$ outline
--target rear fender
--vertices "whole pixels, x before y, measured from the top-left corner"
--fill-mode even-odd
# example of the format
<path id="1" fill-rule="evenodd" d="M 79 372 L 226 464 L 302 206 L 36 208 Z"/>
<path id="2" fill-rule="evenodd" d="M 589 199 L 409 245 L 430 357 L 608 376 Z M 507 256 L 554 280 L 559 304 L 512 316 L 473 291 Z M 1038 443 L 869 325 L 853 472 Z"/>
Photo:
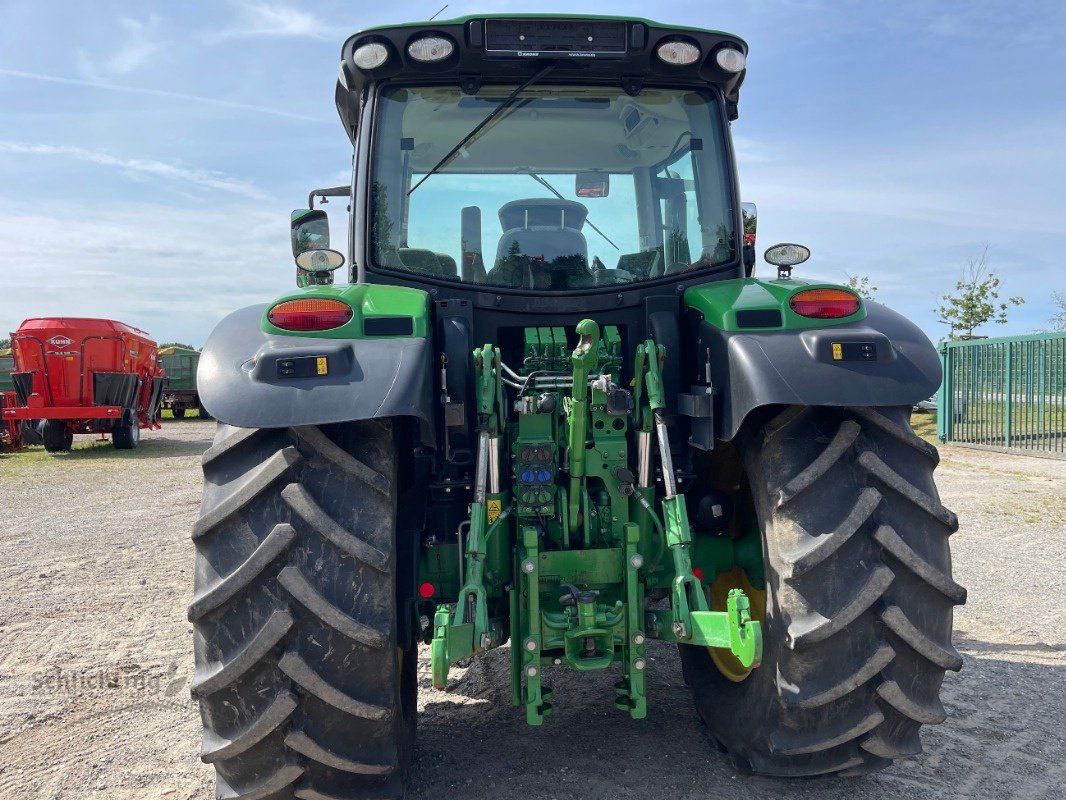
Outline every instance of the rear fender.
<path id="1" fill-rule="evenodd" d="M 861 312 L 848 321 L 816 327 L 817 320 L 802 321 L 784 318 L 786 327 L 775 330 L 747 330 L 734 328 L 730 314 L 713 315 L 711 308 L 688 302 L 699 344 L 698 355 L 710 352 L 712 365 L 714 438 L 731 441 L 749 414 L 757 408 L 771 405 L 840 406 L 909 406 L 934 394 L 940 386 L 942 375 L 937 350 L 921 330 L 905 317 L 878 303 L 866 301 Z M 694 384 L 701 384 L 702 359 L 692 374 Z"/>
<path id="2" fill-rule="evenodd" d="M 264 322 L 268 304 L 245 307 L 227 316 L 213 331 L 201 355 L 197 372 L 197 388 L 202 405 L 220 422 L 240 427 L 267 428 L 326 424 L 398 416 L 415 417 L 420 423 L 423 442 L 432 445 L 435 440 L 431 396 L 431 343 L 427 335 L 346 338 L 278 333 Z M 299 372 L 313 374 L 288 375 L 288 364 L 278 363 L 303 359 Z M 320 358 L 326 358 L 326 374 L 314 374 Z M 424 331 L 428 326 L 415 323 L 414 333 Z"/>

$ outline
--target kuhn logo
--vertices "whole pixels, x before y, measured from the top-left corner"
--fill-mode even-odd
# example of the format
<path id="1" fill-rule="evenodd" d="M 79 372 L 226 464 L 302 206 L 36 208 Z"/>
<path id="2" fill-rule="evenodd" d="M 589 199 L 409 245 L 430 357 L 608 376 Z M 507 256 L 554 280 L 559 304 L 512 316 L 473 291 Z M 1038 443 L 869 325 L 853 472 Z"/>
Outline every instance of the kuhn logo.
<path id="1" fill-rule="evenodd" d="M 48 344 L 58 347 L 64 347 L 73 343 L 72 339 L 62 336 L 57 336 L 48 340 Z"/>

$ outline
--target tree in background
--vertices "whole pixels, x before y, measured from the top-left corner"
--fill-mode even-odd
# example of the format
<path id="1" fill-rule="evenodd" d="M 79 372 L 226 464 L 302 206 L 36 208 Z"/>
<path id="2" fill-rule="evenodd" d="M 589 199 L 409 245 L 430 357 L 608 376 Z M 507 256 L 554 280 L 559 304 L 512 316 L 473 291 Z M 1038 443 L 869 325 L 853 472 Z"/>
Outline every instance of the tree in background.
<path id="1" fill-rule="evenodd" d="M 185 343 L 179 342 L 167 342 L 159 345 L 159 348 L 162 349 L 170 347 L 175 347 L 193 350 L 198 349 L 190 345 Z"/>
<path id="2" fill-rule="evenodd" d="M 0 350 L 6 349 L 10 347 L 10 338 L 0 338 Z"/>
<path id="3" fill-rule="evenodd" d="M 1022 305 L 1025 301 L 1021 296 L 1009 297 L 1006 302 L 999 302 L 1000 279 L 988 265 L 988 245 L 985 245 L 980 255 L 970 260 L 964 269 L 962 278 L 956 283 L 955 292 L 943 295 L 936 311 L 939 321 L 950 326 L 950 338 L 973 338 L 975 330 L 988 323 L 1006 324 L 1008 307 Z"/>
<path id="4" fill-rule="evenodd" d="M 874 300 L 879 287 L 872 285 L 871 280 L 868 276 L 854 275 L 846 273 L 847 279 L 847 286 L 862 298 L 868 300 Z"/>
<path id="5" fill-rule="evenodd" d="M 1048 322 L 1055 331 L 1066 331 L 1066 292 L 1053 292 L 1053 305 L 1055 312 Z"/>

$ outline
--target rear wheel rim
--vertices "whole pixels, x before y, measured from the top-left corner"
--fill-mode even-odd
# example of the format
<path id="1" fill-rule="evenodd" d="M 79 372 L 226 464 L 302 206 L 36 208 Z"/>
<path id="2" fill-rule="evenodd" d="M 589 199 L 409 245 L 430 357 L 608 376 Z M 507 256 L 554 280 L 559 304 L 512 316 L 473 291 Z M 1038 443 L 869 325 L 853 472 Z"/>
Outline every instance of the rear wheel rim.
<path id="1" fill-rule="evenodd" d="M 765 617 L 766 595 L 765 591 L 754 588 L 751 584 L 745 571 L 739 566 L 719 574 L 708 591 L 710 608 L 714 611 L 726 611 L 728 594 L 731 589 L 739 588 L 744 591 L 750 602 L 752 619 L 763 624 Z M 744 667 L 739 660 L 729 650 L 708 647 L 708 652 L 712 661 L 723 676 L 734 683 L 740 683 L 747 679 L 754 670 L 750 667 Z"/>

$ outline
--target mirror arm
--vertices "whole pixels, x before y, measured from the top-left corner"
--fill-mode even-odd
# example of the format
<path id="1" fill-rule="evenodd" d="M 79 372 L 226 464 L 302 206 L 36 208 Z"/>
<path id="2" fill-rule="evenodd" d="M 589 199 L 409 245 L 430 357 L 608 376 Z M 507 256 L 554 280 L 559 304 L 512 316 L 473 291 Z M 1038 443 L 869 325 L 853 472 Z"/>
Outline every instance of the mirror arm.
<path id="1" fill-rule="evenodd" d="M 347 185 L 341 186 L 315 189 L 310 192 L 308 196 L 308 209 L 314 209 L 314 199 L 316 196 L 321 198 L 330 197 L 346 197 L 350 195 L 351 191 L 351 187 Z"/>

